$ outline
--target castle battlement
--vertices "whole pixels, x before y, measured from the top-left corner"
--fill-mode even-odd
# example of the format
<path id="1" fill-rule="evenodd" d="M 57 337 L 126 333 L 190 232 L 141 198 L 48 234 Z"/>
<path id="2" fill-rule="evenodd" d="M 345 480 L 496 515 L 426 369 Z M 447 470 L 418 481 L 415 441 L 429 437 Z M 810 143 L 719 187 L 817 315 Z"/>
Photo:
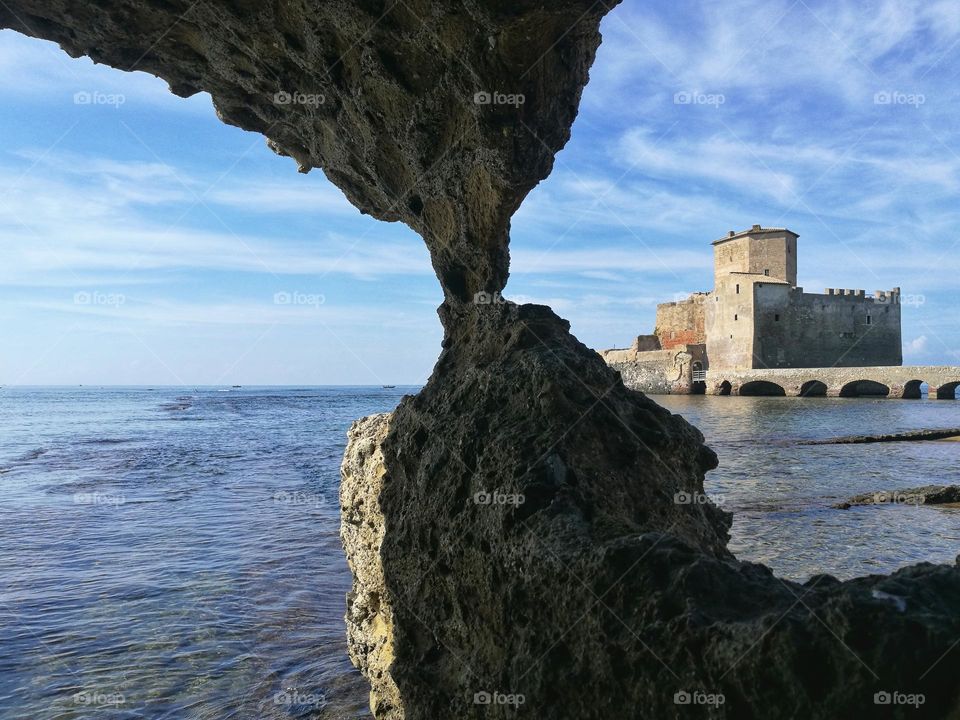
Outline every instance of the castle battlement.
<path id="1" fill-rule="evenodd" d="M 686 353 L 695 372 L 720 369 L 736 370 L 821 367 L 898 366 L 902 364 L 900 287 L 868 294 L 864 289 L 828 288 L 822 293 L 807 293 L 797 284 L 798 234 L 786 228 L 767 228 L 754 224 L 749 230 L 733 231 L 711 243 L 714 250 L 714 290 L 693 294 L 684 300 L 658 304 L 654 334 L 639 336 L 629 352 L 637 353 L 670 351 Z"/>

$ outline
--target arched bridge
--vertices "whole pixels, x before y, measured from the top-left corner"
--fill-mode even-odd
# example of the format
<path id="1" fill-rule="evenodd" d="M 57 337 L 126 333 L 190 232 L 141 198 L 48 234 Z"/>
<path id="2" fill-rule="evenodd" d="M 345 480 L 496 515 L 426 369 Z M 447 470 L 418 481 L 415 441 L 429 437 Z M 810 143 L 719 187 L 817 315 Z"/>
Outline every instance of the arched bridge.
<path id="1" fill-rule="evenodd" d="M 809 397 L 884 397 L 906 399 L 920 399 L 926 384 L 930 399 L 955 399 L 960 382 L 960 367 L 944 366 L 891 366 L 887 367 L 851 367 L 788 369 L 758 369 L 733 371 L 709 370 L 706 375 L 706 392 L 718 395 L 755 395 Z"/>

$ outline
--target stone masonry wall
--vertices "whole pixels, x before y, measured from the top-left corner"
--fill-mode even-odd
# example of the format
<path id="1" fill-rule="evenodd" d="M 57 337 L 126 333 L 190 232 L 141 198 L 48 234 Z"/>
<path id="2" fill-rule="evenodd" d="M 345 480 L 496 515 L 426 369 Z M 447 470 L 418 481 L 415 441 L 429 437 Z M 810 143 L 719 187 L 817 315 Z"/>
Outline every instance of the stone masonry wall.
<path id="1" fill-rule="evenodd" d="M 684 348 L 688 345 L 705 344 L 706 339 L 704 305 L 708 294 L 702 293 L 692 294 L 686 301 L 666 303 L 657 306 L 655 334 L 659 337 L 661 346 L 664 350 Z"/>
<path id="2" fill-rule="evenodd" d="M 901 315 L 899 303 L 887 296 L 884 301 L 865 295 L 827 295 L 804 293 L 801 289 L 766 283 L 756 283 L 755 290 L 753 368 L 765 368 L 893 366 L 902 364 Z"/>
<path id="3" fill-rule="evenodd" d="M 691 390 L 691 381 L 690 366 L 694 358 L 688 352 L 673 350 L 663 350 L 637 353 L 629 350 L 608 350 L 599 352 L 609 365 L 620 372 L 626 386 L 651 394 L 689 394 Z"/>

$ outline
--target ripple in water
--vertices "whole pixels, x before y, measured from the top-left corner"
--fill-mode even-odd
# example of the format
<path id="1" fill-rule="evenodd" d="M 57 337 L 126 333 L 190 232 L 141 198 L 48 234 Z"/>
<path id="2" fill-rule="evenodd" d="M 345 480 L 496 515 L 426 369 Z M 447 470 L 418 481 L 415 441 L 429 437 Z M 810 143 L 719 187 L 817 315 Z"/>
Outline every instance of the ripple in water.
<path id="1" fill-rule="evenodd" d="M 248 718 L 367 718 L 367 687 L 346 658 L 343 617 L 349 578 L 338 536 L 339 465 L 349 424 L 358 417 L 394 408 L 403 391 L 376 388 L 296 389 L 5 389 L 0 404 L 0 563 L 7 569 L 0 599 L 0 717 L 67 720 L 92 717 L 197 719 Z M 780 574 L 800 580 L 822 571 L 842 577 L 892 570 L 917 561 L 953 562 L 960 536 L 960 510 L 886 507 L 831 510 L 830 504 L 855 493 L 913 485 L 957 482 L 957 443 L 827 446 L 799 446 L 796 439 L 960 425 L 960 404 L 945 402 L 683 397 L 657 398 L 698 425 L 721 458 L 721 467 L 708 475 L 707 491 L 736 513 L 730 546 L 741 558 L 766 562 Z"/>

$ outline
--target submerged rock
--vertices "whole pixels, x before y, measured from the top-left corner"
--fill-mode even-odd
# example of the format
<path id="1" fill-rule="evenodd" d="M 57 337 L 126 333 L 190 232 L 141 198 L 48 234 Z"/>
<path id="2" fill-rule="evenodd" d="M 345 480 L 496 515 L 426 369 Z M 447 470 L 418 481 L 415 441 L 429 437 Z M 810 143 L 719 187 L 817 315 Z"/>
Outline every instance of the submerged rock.
<path id="1" fill-rule="evenodd" d="M 386 221 L 403 221 L 423 236 L 445 296 L 439 313 L 445 329 L 443 351 L 428 385 L 389 416 L 367 418 L 352 429 L 343 467 L 343 539 L 355 581 L 346 612 L 351 658 L 371 682 L 371 706 L 378 720 L 525 718 L 571 720 L 705 716 L 737 718 L 951 717 L 960 714 L 956 676 L 960 654 L 960 570 L 928 564 L 842 583 L 822 574 L 801 585 L 777 579 L 764 566 L 739 562 L 725 549 L 730 518 L 703 495 L 704 473 L 717 463 L 697 429 L 632 390 L 547 307 L 504 304 L 510 218 L 530 189 L 547 175 L 566 140 L 598 45 L 600 20 L 617 2 L 500 0 L 354 0 L 259 3 L 180 0 L 7 0 L 0 4 L 0 26 L 60 43 L 66 51 L 128 70 L 142 69 L 164 77 L 179 96 L 208 90 L 223 121 L 265 134 L 276 151 L 296 159 L 302 171 L 319 166 L 359 209 Z"/>
<path id="2" fill-rule="evenodd" d="M 834 506 L 839 509 L 848 509 L 854 506 L 881 504 L 922 505 L 943 505 L 960 503 L 960 486 L 954 485 L 928 485 L 915 488 L 860 494 Z"/>
<path id="3" fill-rule="evenodd" d="M 859 444 L 894 442 L 933 441 L 951 439 L 960 439 L 960 429 L 930 429 L 891 434 L 846 436 L 842 437 L 800 441 L 800 445 Z"/>

